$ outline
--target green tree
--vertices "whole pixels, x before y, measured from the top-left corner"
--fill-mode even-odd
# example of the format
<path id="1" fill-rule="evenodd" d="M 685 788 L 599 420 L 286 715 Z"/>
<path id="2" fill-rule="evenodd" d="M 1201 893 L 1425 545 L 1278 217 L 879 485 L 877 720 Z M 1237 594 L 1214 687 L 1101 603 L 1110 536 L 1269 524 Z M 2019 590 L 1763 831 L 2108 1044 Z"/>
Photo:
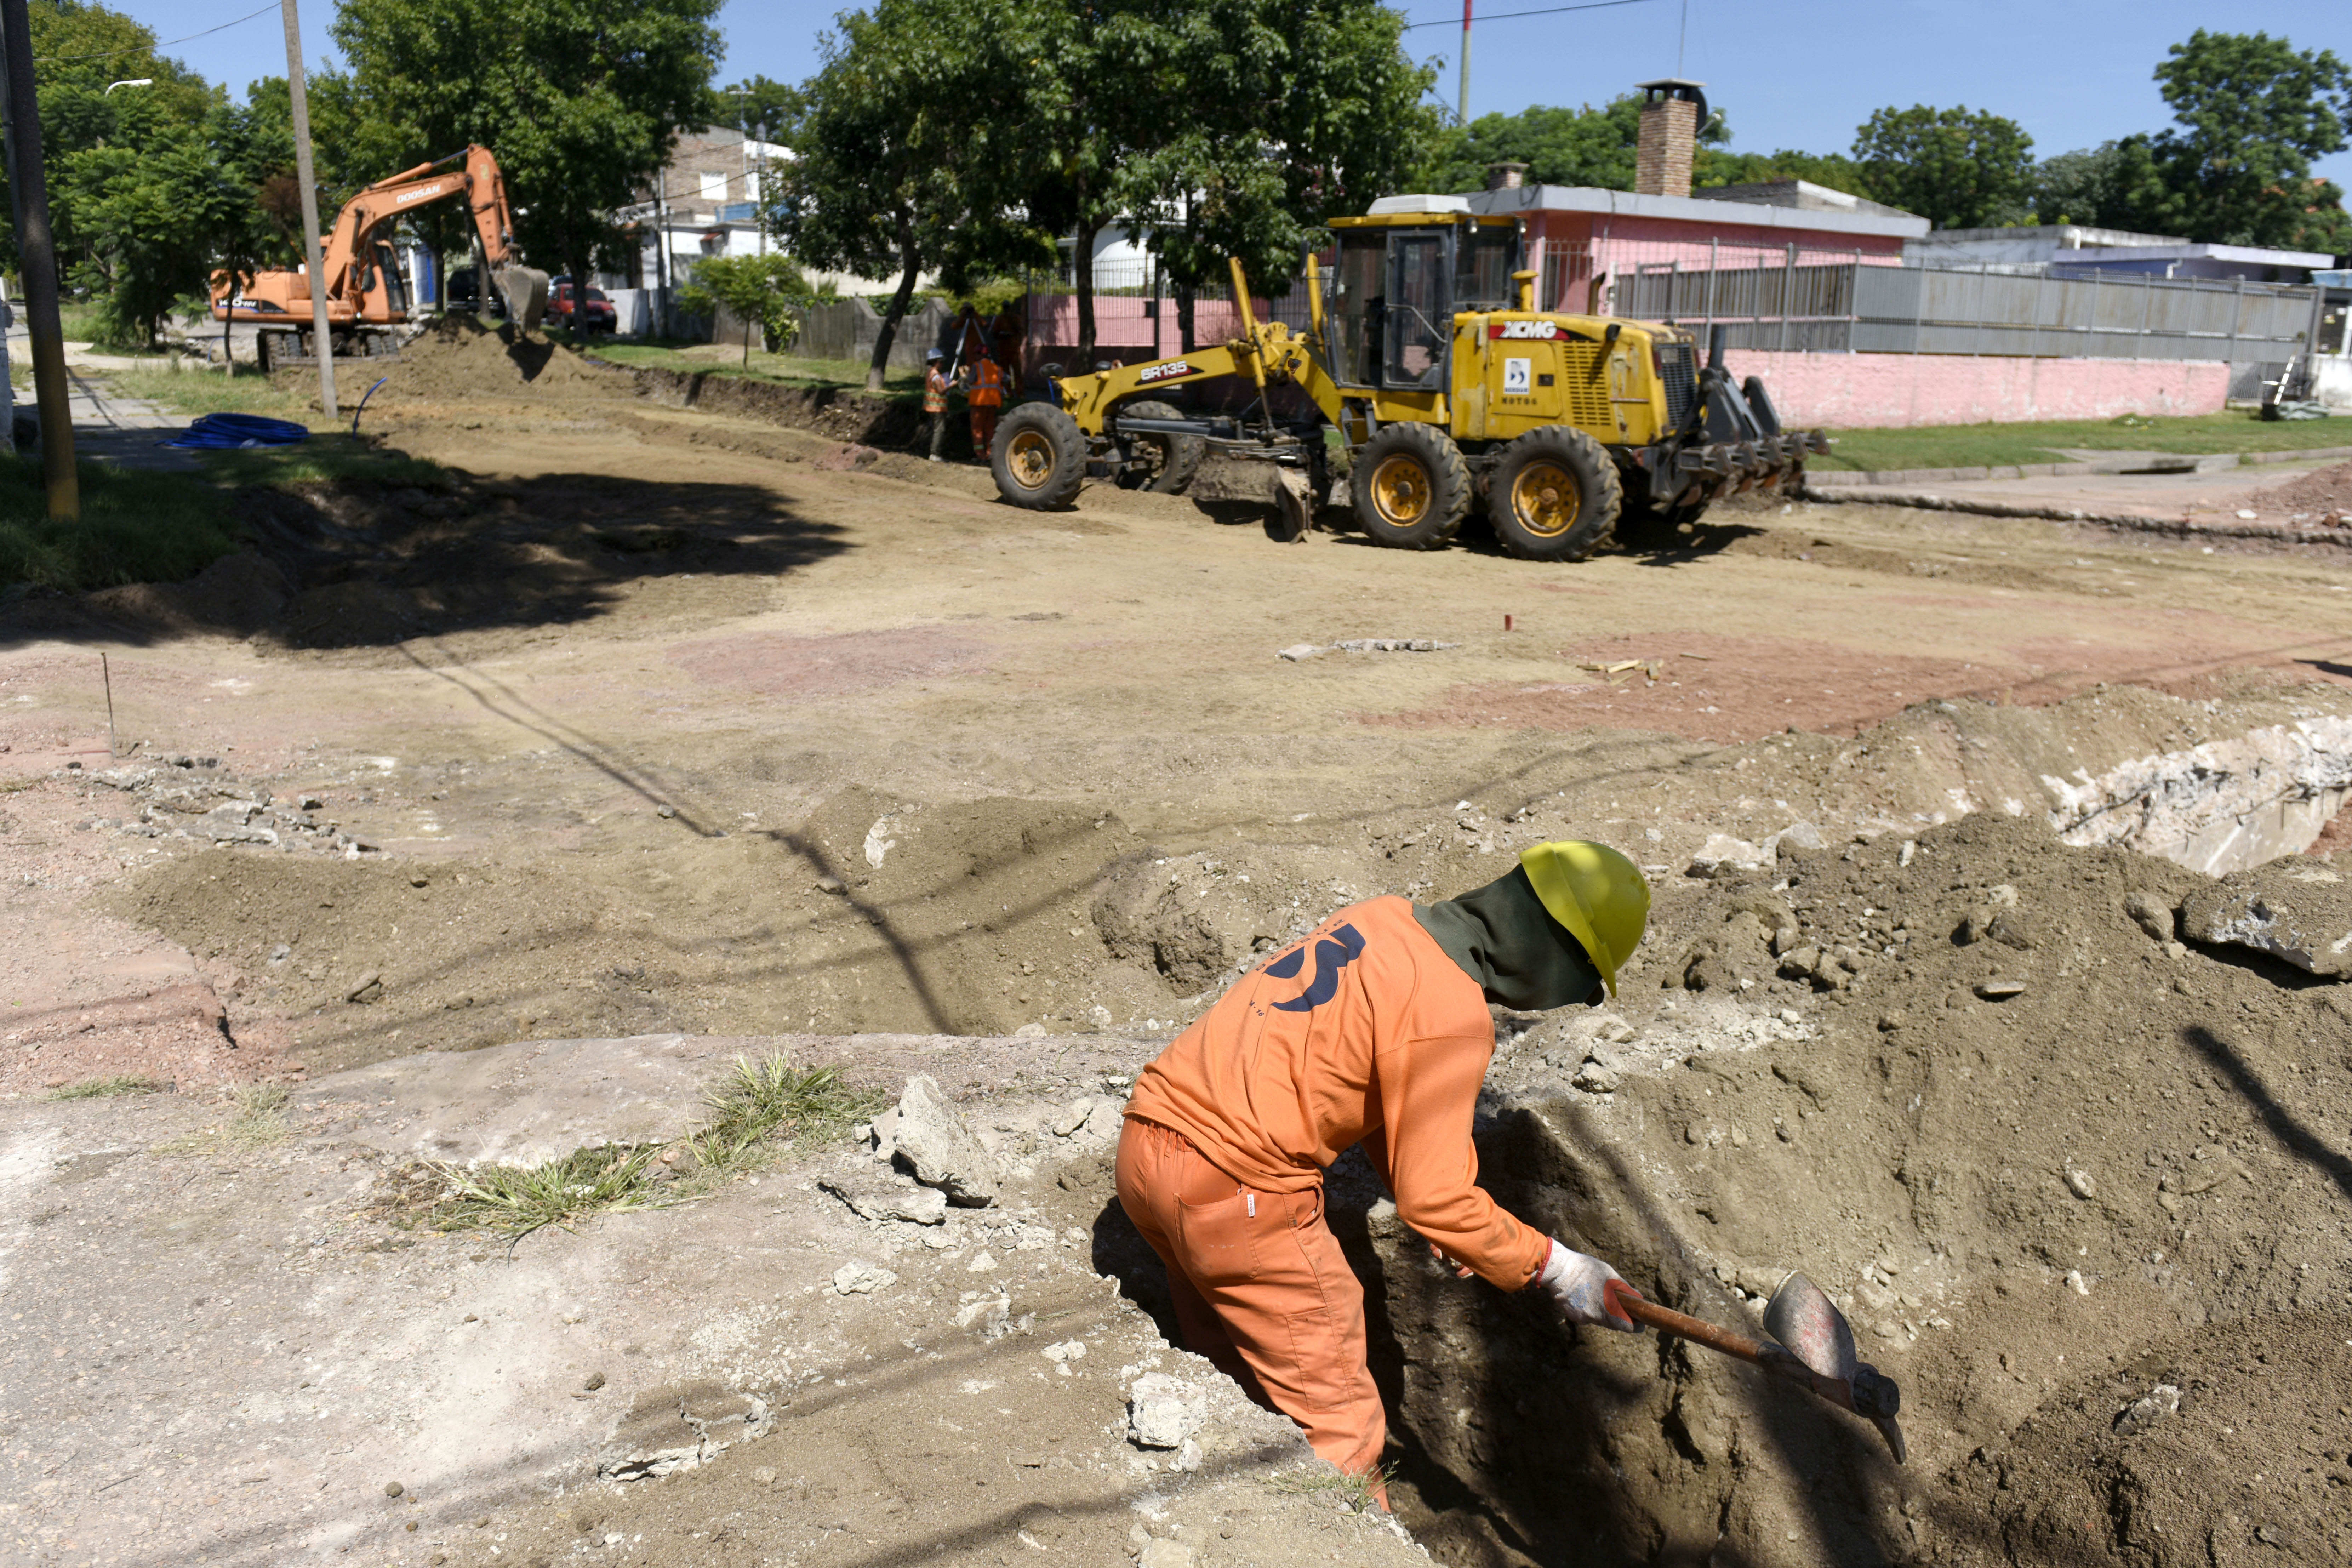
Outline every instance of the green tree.
<path id="1" fill-rule="evenodd" d="M 1118 84 L 1118 100 L 1100 111 L 1104 168 L 1097 207 L 1075 214 L 1082 246 L 1105 219 L 1124 217 L 1133 238 L 1150 237 L 1171 275 L 1187 289 L 1224 274 L 1227 257 L 1238 257 L 1255 286 L 1272 293 L 1286 288 L 1327 219 L 1411 185 L 1416 161 L 1436 129 L 1436 113 L 1422 101 L 1434 72 L 1410 60 L 1402 47 L 1402 16 L 1373 0 L 1162 0 L 1135 5 L 1130 27 L 1098 34 L 1088 76 Z"/>
<path id="2" fill-rule="evenodd" d="M 698 261 L 678 299 L 686 310 L 699 314 L 716 314 L 722 306 L 745 324 L 744 363 L 748 368 L 754 325 L 780 352 L 797 338 L 799 322 L 794 311 L 816 300 L 820 292 L 811 289 L 797 264 L 785 255 L 772 253 L 741 257 L 709 257 Z"/>
<path id="3" fill-rule="evenodd" d="M 44 163 L 61 288 L 109 287 L 114 249 L 101 257 L 86 229 L 87 203 L 103 194 L 97 186 L 73 178 L 69 171 L 81 154 L 106 148 L 134 153 L 152 147 L 161 153 L 191 134 L 198 137 L 221 93 L 179 62 L 156 55 L 154 32 L 125 15 L 78 0 L 33 0 L 27 10 L 43 136 Z M 148 78 L 152 85 L 105 92 L 110 82 Z M 110 226 L 109 247 L 119 246 L 123 235 L 118 225 Z M 9 224 L 5 249 L 15 261 L 13 223 Z"/>
<path id="4" fill-rule="evenodd" d="M 1816 154 L 1785 149 L 1768 153 L 1732 152 L 1727 149 L 1701 147 L 1694 161 L 1694 189 L 1797 179 L 1875 201 L 1861 165 L 1841 154 Z"/>
<path id="5" fill-rule="evenodd" d="M 2352 124 L 2352 69 L 2329 50 L 2298 51 L 2284 37 L 2199 31 L 2172 47 L 2153 73 L 2179 124 L 2142 142 L 2158 181 L 2144 181 L 2126 199 L 2197 241 L 2344 251 L 2352 246 L 2340 188 L 2310 174 L 2314 160 L 2345 149 Z"/>
<path id="6" fill-rule="evenodd" d="M 880 389 L 889 352 L 922 274 L 934 270 L 950 292 L 962 292 L 976 277 L 1052 261 L 1051 236 L 1023 202 L 1040 186 L 1048 160 L 1070 154 L 1071 97 L 1061 89 L 1071 34 L 1071 13 L 1060 0 L 877 0 L 870 13 L 845 13 L 819 44 L 824 68 L 807 86 L 808 106 L 768 221 L 803 264 L 861 277 L 898 276 L 868 369 L 868 387 Z"/>
<path id="7" fill-rule="evenodd" d="M 61 189 L 70 194 L 77 215 L 80 257 L 68 276 L 76 285 L 104 296 L 101 337 L 115 344 L 147 346 L 175 303 L 198 289 L 215 265 L 237 249 L 252 216 L 251 193 L 234 181 L 212 142 L 200 132 L 177 127 L 144 137 L 140 146 L 115 141 L 70 154 Z"/>
<path id="8" fill-rule="evenodd" d="M 2033 191 L 2032 140 L 2016 122 L 1991 113 L 1960 107 L 1939 110 L 1922 105 L 1906 110 L 1882 108 L 1858 130 L 1853 151 L 1870 198 L 1928 218 L 1939 228 L 1956 229 L 2009 226 L 2027 222 Z"/>
<path id="9" fill-rule="evenodd" d="M 758 74 L 731 85 L 715 89 L 706 120 L 709 124 L 728 126 L 742 132 L 745 135 L 790 145 L 795 130 L 807 107 L 807 95 L 800 89 Z"/>
<path id="10" fill-rule="evenodd" d="M 398 152 L 372 180 L 476 143 L 490 148 L 500 162 L 524 253 L 557 263 L 584 286 L 599 259 L 618 256 L 622 238 L 614 218 L 665 162 L 681 127 L 699 121 L 709 105 L 709 81 L 721 42 L 712 24 L 719 0 L 343 0 L 331 33 L 351 64 L 352 108 L 386 127 Z"/>

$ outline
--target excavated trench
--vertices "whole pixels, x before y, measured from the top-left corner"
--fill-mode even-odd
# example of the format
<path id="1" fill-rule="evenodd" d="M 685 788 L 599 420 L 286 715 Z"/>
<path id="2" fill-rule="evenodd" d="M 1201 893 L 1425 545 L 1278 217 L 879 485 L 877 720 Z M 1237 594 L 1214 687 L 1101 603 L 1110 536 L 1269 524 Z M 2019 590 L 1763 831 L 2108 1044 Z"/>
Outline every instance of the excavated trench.
<path id="1" fill-rule="evenodd" d="M 1756 1332 L 1764 1297 L 1793 1268 L 1821 1283 L 1850 1316 L 1865 1358 L 1902 1383 L 1911 1462 L 1898 1469 L 1867 1426 L 1691 1345 L 1558 1327 L 1530 1302 L 1453 1279 L 1402 1226 L 1363 1170 L 1335 1175 L 1333 1208 L 1372 1279 L 1375 1364 L 1399 1415 L 1400 1512 L 1439 1559 L 1467 1563 L 2233 1563 L 2292 1542 L 2301 1562 L 2352 1561 L 2352 1419 L 2342 1401 L 2352 1373 L 2352 989 L 2235 944 L 2191 942 L 2180 914 L 2215 884 L 2167 860 L 2111 847 L 2073 848 L 2039 820 L 1981 815 L 1905 838 L 1833 847 L 1662 898 L 1652 938 L 1660 958 L 1604 1012 L 1537 1020 L 1499 1052 L 1480 1127 L 1481 1170 L 1501 1202 L 1680 1310 Z"/>

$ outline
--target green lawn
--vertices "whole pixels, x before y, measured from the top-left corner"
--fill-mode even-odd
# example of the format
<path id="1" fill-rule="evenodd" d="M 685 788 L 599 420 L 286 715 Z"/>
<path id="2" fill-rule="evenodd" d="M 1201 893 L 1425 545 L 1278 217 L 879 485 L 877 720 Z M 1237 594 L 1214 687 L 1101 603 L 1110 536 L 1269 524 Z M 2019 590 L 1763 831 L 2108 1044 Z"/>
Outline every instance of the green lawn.
<path id="1" fill-rule="evenodd" d="M 223 375 L 217 369 L 167 369 L 161 367 L 81 374 L 100 381 L 106 390 L 121 396 L 150 401 L 167 410 L 194 417 L 207 413 L 236 412 L 260 415 L 305 424 L 315 429 L 328 428 L 327 422 L 307 395 L 278 386 L 270 378 L 249 367 L 240 367 L 235 376 Z"/>
<path id="2" fill-rule="evenodd" d="M 37 464 L 0 452 L 0 584 L 24 583 L 75 592 L 141 581 L 172 581 L 187 577 L 236 547 L 225 489 L 189 475 L 124 470 L 89 461 L 78 465 L 83 517 L 77 522 L 50 521 Z"/>
<path id="3" fill-rule="evenodd" d="M 816 359 L 753 350 L 747 369 L 739 350 L 730 350 L 721 358 L 715 350 L 721 346 L 692 343 L 600 342 L 582 345 L 583 351 L 622 365 L 735 375 L 793 385 L 864 387 L 867 367 L 864 362 Z M 919 393 L 922 378 L 919 371 L 892 372 L 886 379 L 886 395 Z"/>
<path id="4" fill-rule="evenodd" d="M 2249 411 L 2200 416 L 2098 421 L 2062 421 L 1884 429 L 1831 430 L 1835 444 L 1830 455 L 1809 459 L 1809 467 L 1821 470 L 1892 470 L 2066 462 L 2066 448 L 2162 452 L 2192 455 L 2284 451 L 2352 446 L 2352 417 L 2266 423 Z"/>

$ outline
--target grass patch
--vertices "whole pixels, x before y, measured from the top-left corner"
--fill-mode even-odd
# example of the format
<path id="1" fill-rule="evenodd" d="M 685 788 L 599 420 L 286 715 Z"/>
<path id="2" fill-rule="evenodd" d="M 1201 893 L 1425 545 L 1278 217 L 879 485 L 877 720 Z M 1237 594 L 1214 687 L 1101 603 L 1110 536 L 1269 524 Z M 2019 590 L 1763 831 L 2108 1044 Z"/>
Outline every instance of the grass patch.
<path id="1" fill-rule="evenodd" d="M 283 1087 L 264 1084 L 247 1087 L 236 1091 L 235 1100 L 237 1109 L 226 1131 L 225 1142 L 233 1148 L 250 1150 L 269 1146 L 283 1141 L 290 1130 L 286 1112 L 289 1096 Z"/>
<path id="2" fill-rule="evenodd" d="M 88 461 L 78 466 L 83 515 L 79 521 L 57 521 L 47 515 L 47 496 L 36 463 L 0 451 L 0 584 L 22 583 L 65 591 L 84 591 L 142 581 L 181 581 L 236 547 L 226 494 L 218 487 L 194 476 L 121 469 Z"/>
<path id="3" fill-rule="evenodd" d="M 867 367 L 865 362 L 818 359 L 753 350 L 747 369 L 738 345 L 667 342 L 597 342 L 581 344 L 582 352 L 624 366 L 717 374 L 793 385 L 864 389 Z M 919 395 L 923 378 L 920 371 L 892 371 L 886 375 L 884 395 Z"/>
<path id="4" fill-rule="evenodd" d="M 2066 461 L 2065 449 L 2152 451 L 2189 455 L 2292 451 L 2352 446 L 2352 418 L 2266 423 L 2249 411 L 2165 419 L 2131 416 L 2110 421 L 2057 421 L 1882 429 L 1832 430 L 1836 444 L 1830 455 L 1810 458 L 1807 467 L 1819 470 L 1887 470 L 2037 464 Z"/>
<path id="5" fill-rule="evenodd" d="M 1377 1499 L 1393 1480 L 1399 1468 L 1393 1462 L 1353 1475 L 1326 1465 L 1279 1472 L 1265 1483 L 1278 1493 L 1328 1498 L 1358 1514 L 1370 1511 L 1378 1506 Z"/>
<path id="6" fill-rule="evenodd" d="M 67 1086 L 47 1091 L 42 1098 L 51 1101 L 71 1101 L 159 1092 L 164 1088 L 161 1082 L 145 1077 L 120 1075 Z"/>
<path id="7" fill-rule="evenodd" d="M 102 373 L 104 389 L 118 395 L 149 401 L 167 410 L 193 417 L 219 411 L 255 414 L 299 423 L 314 429 L 331 428 L 309 397 L 278 386 L 271 378 L 249 367 L 241 367 L 234 376 L 199 369 L 173 370 L 160 366 Z"/>
<path id="8" fill-rule="evenodd" d="M 771 1053 L 756 1059 L 739 1056 L 730 1075 L 705 1098 L 712 1118 L 704 1130 L 688 1141 L 700 1164 L 716 1171 L 738 1169 L 757 1160 L 763 1147 L 786 1142 L 814 1141 L 844 1133 L 853 1123 L 871 1118 L 889 1103 L 886 1094 L 853 1089 L 843 1084 L 837 1068 L 829 1066 L 798 1068 L 780 1053 Z"/>
<path id="9" fill-rule="evenodd" d="M 570 1231 L 596 1215 L 668 1207 L 692 1202 L 726 1179 L 752 1169 L 793 1142 L 836 1136 L 887 1104 L 887 1096 L 846 1088 L 834 1067 L 795 1068 L 779 1053 L 756 1058 L 738 1058 L 731 1071 L 705 1095 L 710 1121 L 683 1142 L 693 1155 L 691 1176 L 677 1181 L 661 1161 L 660 1145 L 602 1145 L 530 1167 L 429 1163 L 407 1167 L 393 1179 L 375 1208 L 393 1226 L 444 1231 L 487 1230 L 501 1233 L 511 1246 L 539 1229 L 552 1226 Z"/>
<path id="10" fill-rule="evenodd" d="M 254 1151 L 274 1145 L 284 1140 L 292 1130 L 287 1114 L 289 1093 L 283 1087 L 260 1083 L 235 1090 L 231 1102 L 236 1109 L 226 1124 L 156 1146 L 154 1153 L 179 1155 Z"/>
<path id="11" fill-rule="evenodd" d="M 650 1146 L 603 1145 L 531 1167 L 436 1165 L 428 1167 L 446 1183 L 446 1192 L 425 1221 L 437 1230 L 493 1229 L 506 1234 L 510 1245 L 549 1225 L 572 1232 L 582 1221 L 598 1215 L 668 1206 L 681 1199 L 659 1197 L 646 1174 L 657 1151 Z"/>

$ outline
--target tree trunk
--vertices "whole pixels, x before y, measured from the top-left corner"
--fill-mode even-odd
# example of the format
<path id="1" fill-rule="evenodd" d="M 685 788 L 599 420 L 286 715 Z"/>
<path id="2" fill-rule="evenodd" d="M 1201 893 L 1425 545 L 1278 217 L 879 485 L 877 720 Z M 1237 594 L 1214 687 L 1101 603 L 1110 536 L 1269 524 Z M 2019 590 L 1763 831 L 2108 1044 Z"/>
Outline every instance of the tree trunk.
<path id="1" fill-rule="evenodd" d="M 239 292 L 236 271 L 231 268 L 229 282 L 230 286 L 226 306 L 223 325 L 224 374 L 233 379 L 234 368 L 231 334 L 233 324 L 234 302 Z"/>
<path id="2" fill-rule="evenodd" d="M 913 237 L 911 223 L 902 218 L 900 225 L 900 249 L 903 264 L 902 275 L 881 324 L 866 374 L 866 390 L 878 393 L 883 389 L 888 356 L 899 325 L 908 310 L 922 262 Z"/>

